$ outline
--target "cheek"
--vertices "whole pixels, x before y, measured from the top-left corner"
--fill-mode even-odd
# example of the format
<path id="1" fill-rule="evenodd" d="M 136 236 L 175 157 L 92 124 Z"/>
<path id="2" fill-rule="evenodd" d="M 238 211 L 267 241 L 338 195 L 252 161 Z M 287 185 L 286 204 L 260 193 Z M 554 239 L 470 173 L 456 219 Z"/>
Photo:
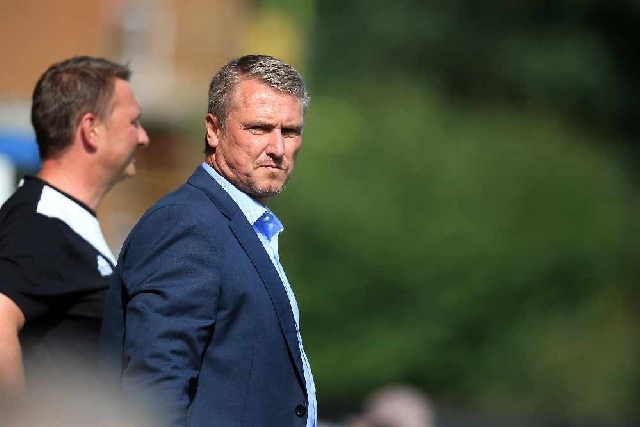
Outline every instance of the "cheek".
<path id="1" fill-rule="evenodd" d="M 254 163 L 265 156 L 266 146 L 267 148 L 268 143 L 263 140 L 259 139 L 254 139 L 248 144 L 243 147 L 240 152 L 245 162 L 249 162 Z"/>
<path id="2" fill-rule="evenodd" d="M 253 155 L 259 145 L 257 139 L 245 135 L 235 136 L 237 135 L 232 135 L 220 144 L 228 155 L 234 158 L 239 159 L 247 158 Z"/>
<path id="3" fill-rule="evenodd" d="M 129 130 L 129 139 L 137 144 L 138 140 L 139 140 L 138 135 L 139 137 L 139 132 L 137 128 L 133 127 Z"/>
<path id="4" fill-rule="evenodd" d="M 229 147 L 230 149 L 225 150 L 223 157 L 225 162 L 232 168 L 243 173 L 248 173 L 253 170 L 253 165 L 255 164 L 257 157 L 246 147 L 240 147 L 236 146 L 234 147 Z"/>
<path id="5" fill-rule="evenodd" d="M 301 148 L 301 140 L 292 143 L 289 149 L 289 153 L 288 153 L 292 159 L 295 159 L 297 156 Z"/>

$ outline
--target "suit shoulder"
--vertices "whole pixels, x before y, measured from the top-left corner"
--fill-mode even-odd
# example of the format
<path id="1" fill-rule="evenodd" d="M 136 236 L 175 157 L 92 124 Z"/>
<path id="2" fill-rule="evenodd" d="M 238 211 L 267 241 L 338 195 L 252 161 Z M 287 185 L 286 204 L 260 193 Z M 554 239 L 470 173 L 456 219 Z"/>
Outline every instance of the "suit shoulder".
<path id="1" fill-rule="evenodd" d="M 146 211 L 132 230 L 131 234 L 146 234 L 150 232 L 155 234 L 174 233 L 181 229 L 203 226 L 210 231 L 225 223 L 224 217 L 216 204 L 211 201 L 203 191 L 188 184 L 184 184 L 176 190 L 164 196 Z"/>
<path id="2" fill-rule="evenodd" d="M 191 212 L 195 214 L 203 209 L 206 210 L 217 209 L 215 205 L 208 198 L 204 192 L 197 188 L 185 183 L 176 190 L 165 195 L 149 208 L 144 214 L 141 219 L 155 214 L 159 211 L 173 211 L 180 212 L 184 214 Z"/>

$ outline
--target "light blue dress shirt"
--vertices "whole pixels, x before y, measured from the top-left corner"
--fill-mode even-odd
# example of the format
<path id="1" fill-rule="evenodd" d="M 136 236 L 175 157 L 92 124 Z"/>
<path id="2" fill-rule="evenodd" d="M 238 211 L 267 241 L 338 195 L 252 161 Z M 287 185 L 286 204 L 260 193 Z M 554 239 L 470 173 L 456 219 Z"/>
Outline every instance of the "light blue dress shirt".
<path id="1" fill-rule="evenodd" d="M 308 410 L 307 427 L 315 427 L 317 422 L 317 405 L 315 385 L 309 361 L 304 350 L 299 325 L 299 310 L 295 296 L 279 259 L 278 250 L 278 235 L 285 229 L 275 215 L 268 209 L 237 188 L 206 163 L 202 163 L 202 167 L 215 179 L 237 204 L 247 219 L 252 225 L 275 267 L 286 290 L 295 321 L 299 347 L 302 359 L 308 398 Z M 273 235 L 267 238 L 259 221 L 272 222 Z"/>

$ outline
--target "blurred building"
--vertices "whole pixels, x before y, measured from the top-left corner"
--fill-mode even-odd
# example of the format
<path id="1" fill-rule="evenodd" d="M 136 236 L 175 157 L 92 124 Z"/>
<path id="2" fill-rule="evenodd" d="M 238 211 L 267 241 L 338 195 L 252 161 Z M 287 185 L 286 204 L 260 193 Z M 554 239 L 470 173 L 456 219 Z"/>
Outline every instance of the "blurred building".
<path id="1" fill-rule="evenodd" d="M 0 17 L 0 57 L 4 65 L 0 68 L 0 154 L 4 159 L 1 165 L 5 183 L 0 183 L 0 188 L 6 188 L 7 175 L 38 171 L 37 152 L 30 123 L 30 102 L 32 90 L 39 76 L 50 64 L 74 55 L 96 55 L 131 64 L 133 70 L 132 83 L 143 109 L 142 121 L 150 136 L 151 145 L 138 153 L 138 177 L 120 184 L 106 197 L 100 209 L 99 216 L 107 239 L 116 253 L 129 230 L 145 209 L 166 192 L 181 183 L 201 158 L 203 138 L 193 136 L 205 114 L 208 83 L 214 71 L 230 58 L 238 55 L 249 48 L 247 34 L 253 33 L 247 26 L 257 12 L 256 2 L 248 0 L 32 0 L 26 2 L 3 1 Z M 28 155 L 30 160 L 18 164 L 18 158 Z M 16 146 L 18 140 L 24 142 L 24 150 Z"/>

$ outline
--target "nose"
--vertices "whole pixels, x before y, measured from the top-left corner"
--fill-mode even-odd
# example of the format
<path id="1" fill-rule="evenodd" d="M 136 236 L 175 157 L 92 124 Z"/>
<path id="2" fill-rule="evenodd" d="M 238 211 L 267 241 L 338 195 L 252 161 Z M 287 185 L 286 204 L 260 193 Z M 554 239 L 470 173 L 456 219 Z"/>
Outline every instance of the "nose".
<path id="1" fill-rule="evenodd" d="M 281 129 L 275 128 L 272 133 L 269 143 L 266 150 L 267 154 L 271 155 L 275 157 L 280 157 L 284 156 L 285 140 L 283 135 Z"/>
<path id="2" fill-rule="evenodd" d="M 138 141 L 139 145 L 144 146 L 148 145 L 150 141 L 147 133 L 145 129 L 141 126 L 140 127 L 138 131 Z"/>

